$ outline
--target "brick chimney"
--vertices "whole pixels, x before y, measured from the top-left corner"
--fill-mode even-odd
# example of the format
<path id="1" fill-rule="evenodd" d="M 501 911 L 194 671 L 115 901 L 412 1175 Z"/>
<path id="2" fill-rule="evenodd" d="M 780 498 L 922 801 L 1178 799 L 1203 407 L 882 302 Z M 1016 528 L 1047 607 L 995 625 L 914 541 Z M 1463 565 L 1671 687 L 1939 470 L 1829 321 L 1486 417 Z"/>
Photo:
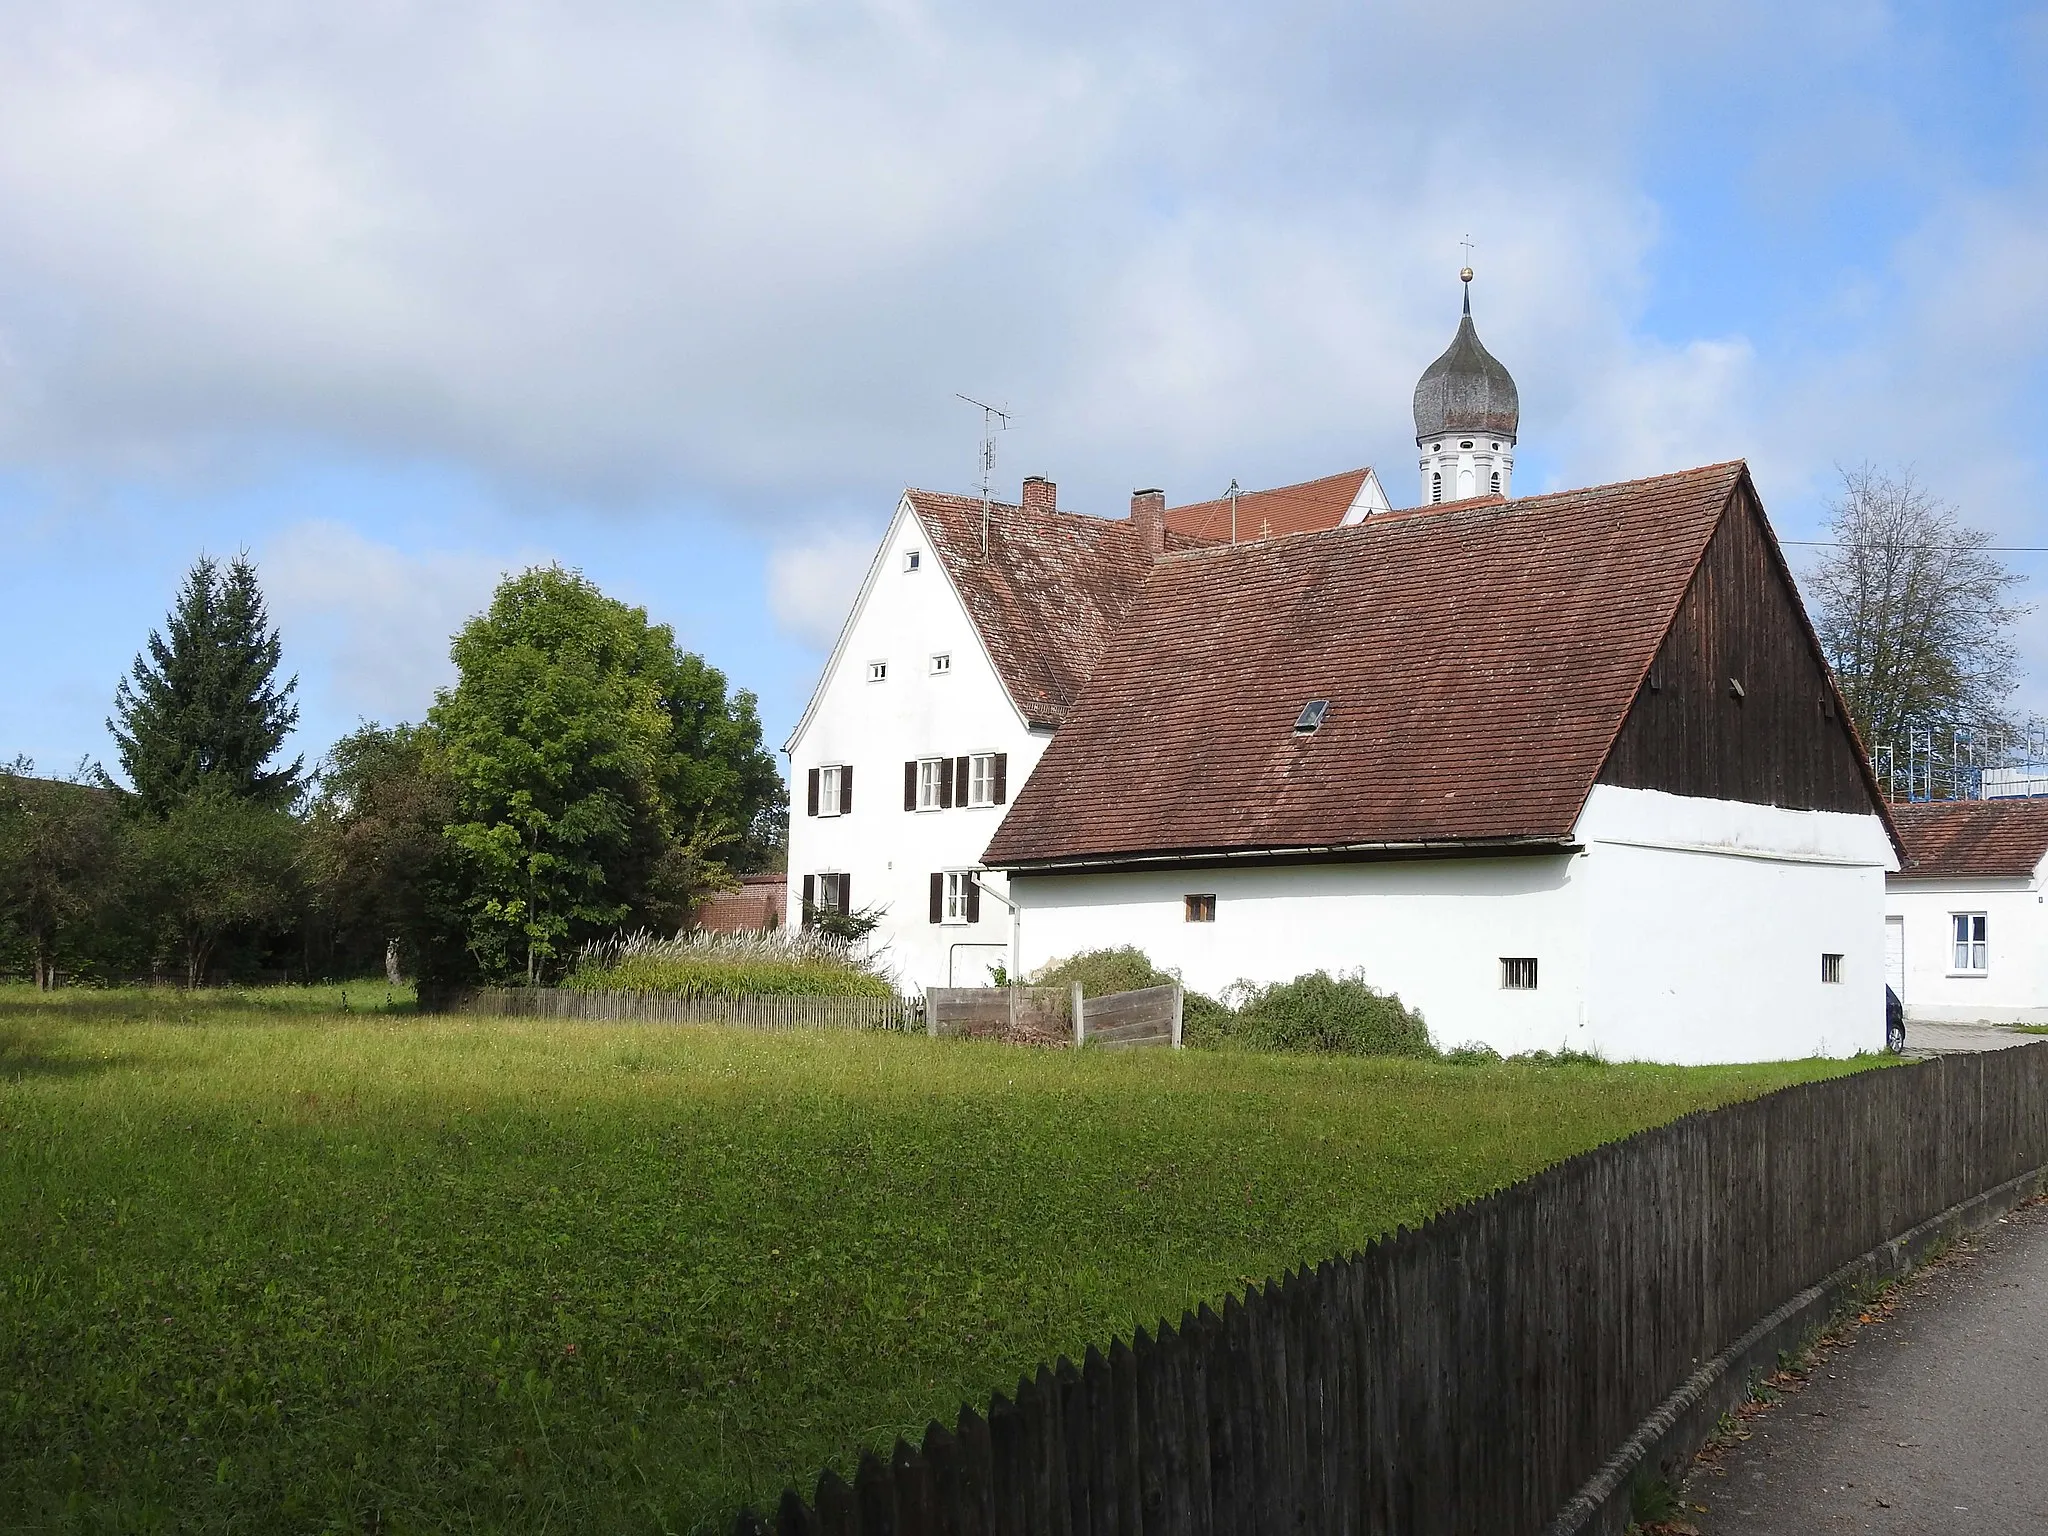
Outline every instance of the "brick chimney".
<path id="1" fill-rule="evenodd" d="M 1165 499 L 1163 490 L 1155 488 L 1133 491 L 1130 518 L 1136 529 L 1141 549 L 1151 558 L 1156 559 L 1163 553 Z"/>
<path id="2" fill-rule="evenodd" d="M 1022 484 L 1022 506 L 1025 511 L 1050 513 L 1056 509 L 1056 483 L 1045 477 L 1036 475 L 1025 477 Z"/>

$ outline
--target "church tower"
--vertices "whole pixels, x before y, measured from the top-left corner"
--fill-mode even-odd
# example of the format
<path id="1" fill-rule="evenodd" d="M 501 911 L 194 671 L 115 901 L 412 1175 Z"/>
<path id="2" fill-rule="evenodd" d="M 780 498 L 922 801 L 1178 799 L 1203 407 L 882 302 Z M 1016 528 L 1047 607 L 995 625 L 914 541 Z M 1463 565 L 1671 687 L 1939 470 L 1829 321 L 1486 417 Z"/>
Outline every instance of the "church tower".
<path id="1" fill-rule="evenodd" d="M 1507 369 L 1480 344 L 1471 316 L 1470 287 L 1474 272 L 1468 267 L 1460 272 L 1465 291 L 1462 317 L 1451 346 L 1422 374 L 1414 392 L 1413 412 L 1420 458 L 1422 503 L 1429 504 L 1490 494 L 1511 495 L 1513 455 L 1519 421 L 1518 391 Z"/>

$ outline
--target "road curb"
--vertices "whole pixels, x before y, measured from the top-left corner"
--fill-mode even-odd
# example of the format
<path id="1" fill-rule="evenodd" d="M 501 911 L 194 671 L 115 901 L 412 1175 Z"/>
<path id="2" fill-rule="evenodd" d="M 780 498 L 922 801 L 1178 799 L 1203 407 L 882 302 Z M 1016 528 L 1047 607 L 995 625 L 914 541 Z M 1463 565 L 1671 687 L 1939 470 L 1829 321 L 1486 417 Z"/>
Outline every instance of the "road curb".
<path id="1" fill-rule="evenodd" d="M 1544 1529 L 1543 1536 L 1622 1536 L 1630 1522 L 1630 1493 L 1638 1478 L 1649 1469 L 1673 1484 L 1681 1479 L 1696 1452 L 1710 1439 L 1722 1415 L 1746 1399 L 1752 1377 L 1776 1368 L 1781 1352 L 1795 1348 L 1827 1322 L 1846 1293 L 1861 1282 L 1899 1277 L 1916 1267 L 1931 1246 L 1983 1227 L 2048 1188 L 2048 1166 L 2043 1166 L 1956 1205 L 1854 1259 L 1770 1313 L 1727 1350 L 1697 1369 L 1678 1389 L 1660 1403 Z"/>

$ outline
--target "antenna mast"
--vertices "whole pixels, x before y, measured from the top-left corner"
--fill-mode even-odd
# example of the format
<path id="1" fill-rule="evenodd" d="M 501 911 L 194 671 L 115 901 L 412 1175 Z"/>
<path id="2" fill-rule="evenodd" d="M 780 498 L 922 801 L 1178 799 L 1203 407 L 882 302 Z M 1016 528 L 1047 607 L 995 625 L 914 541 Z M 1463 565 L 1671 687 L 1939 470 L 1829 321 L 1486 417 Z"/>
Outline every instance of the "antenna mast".
<path id="1" fill-rule="evenodd" d="M 992 489 L 996 464 L 996 433 L 1008 429 L 1011 417 L 1006 411 L 956 392 L 956 397 L 981 410 L 983 414 L 983 432 L 980 449 L 982 514 L 981 535 L 981 551 L 983 560 L 987 558 Z"/>
<path id="2" fill-rule="evenodd" d="M 1231 505 L 1231 543 L 1234 547 L 1238 541 L 1238 503 L 1241 492 L 1237 481 L 1234 477 L 1225 494 Z"/>

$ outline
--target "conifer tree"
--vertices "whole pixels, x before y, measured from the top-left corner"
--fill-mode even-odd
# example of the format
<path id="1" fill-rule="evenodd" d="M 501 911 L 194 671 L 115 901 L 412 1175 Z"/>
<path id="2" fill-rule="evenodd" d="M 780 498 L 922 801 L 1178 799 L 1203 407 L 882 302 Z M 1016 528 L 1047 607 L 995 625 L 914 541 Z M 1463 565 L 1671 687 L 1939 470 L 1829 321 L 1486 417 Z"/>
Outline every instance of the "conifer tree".
<path id="1" fill-rule="evenodd" d="M 296 678 L 277 684 L 281 647 L 277 631 L 270 626 L 254 569 L 244 555 L 222 568 L 204 555 L 192 566 L 161 634 L 152 630 L 147 646 L 117 690 L 114 719 L 109 721 L 123 766 L 143 807 L 161 818 L 199 789 L 274 808 L 289 805 L 302 788 L 302 758 L 278 768 L 267 768 L 297 721 Z"/>

